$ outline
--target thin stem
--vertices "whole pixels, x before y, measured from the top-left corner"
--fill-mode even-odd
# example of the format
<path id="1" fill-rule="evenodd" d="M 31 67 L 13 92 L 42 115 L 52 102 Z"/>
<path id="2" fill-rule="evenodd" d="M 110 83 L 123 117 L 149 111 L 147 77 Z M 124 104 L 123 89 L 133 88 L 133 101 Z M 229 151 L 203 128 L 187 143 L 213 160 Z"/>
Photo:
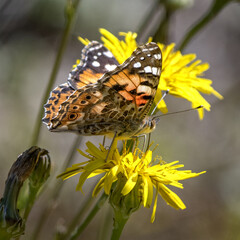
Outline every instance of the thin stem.
<path id="1" fill-rule="evenodd" d="M 156 42 L 167 43 L 169 38 L 169 23 L 172 15 L 174 11 L 168 8 L 163 9 L 165 10 L 163 18 L 158 28 L 153 37 L 153 41 Z"/>
<path id="2" fill-rule="evenodd" d="M 97 213 L 101 208 L 104 204 L 108 198 L 108 194 L 107 196 L 104 192 L 97 202 L 93 209 L 90 212 L 83 223 L 78 227 L 75 230 L 72 234 L 69 240 L 73 240 L 77 239 L 86 227 L 95 216 Z"/>
<path id="3" fill-rule="evenodd" d="M 110 238 L 111 230 L 110 230 L 112 226 L 113 217 L 113 213 L 112 209 L 110 205 L 108 205 L 104 215 L 101 222 L 100 230 L 98 236 L 98 240 L 105 240 Z"/>
<path id="4" fill-rule="evenodd" d="M 81 206 L 77 213 L 69 225 L 68 229 L 67 230 L 66 234 L 63 235 L 58 238 L 64 240 L 69 238 L 79 222 L 81 221 L 83 216 L 85 213 L 90 207 L 95 199 L 92 196 L 92 191 L 95 189 L 93 188 L 94 189 L 90 190 L 88 195 L 84 202 Z"/>
<path id="5" fill-rule="evenodd" d="M 49 198 L 48 204 L 46 205 L 45 209 L 42 210 L 42 213 L 36 225 L 35 230 L 32 237 L 32 240 L 36 240 L 39 236 L 39 234 L 46 220 L 52 211 L 56 201 L 57 200 L 63 186 L 64 182 L 65 181 L 56 181 L 54 188 L 53 186 L 53 191 L 50 197 Z M 77 152 L 76 149 L 79 145 L 81 141 L 81 136 L 78 136 L 74 142 L 70 150 L 66 160 L 63 165 L 61 169 L 61 173 L 62 172 L 69 166 L 70 166 L 72 161 L 74 157 Z"/>
<path id="6" fill-rule="evenodd" d="M 127 217 L 123 217 L 123 214 L 122 216 L 121 211 L 117 212 L 115 211 L 114 223 L 113 228 L 111 239 L 112 240 L 118 240 L 120 237 L 124 227 L 128 220 L 128 218 Z"/>
<path id="7" fill-rule="evenodd" d="M 138 33 L 138 38 L 140 42 L 145 42 L 147 38 L 146 34 L 148 34 L 147 31 L 149 29 L 149 25 L 150 25 L 152 21 L 159 12 L 160 7 L 159 0 L 156 0 L 153 4 L 150 10 L 145 17 L 137 31 Z"/>
<path id="8" fill-rule="evenodd" d="M 80 1 L 81 0 L 75 0 L 74 2 L 70 0 L 67 0 L 66 11 L 66 24 L 64 30 L 59 47 L 57 54 L 52 71 L 50 77 L 46 90 L 42 99 L 38 113 L 37 118 L 35 125 L 31 143 L 32 146 L 37 145 L 40 133 L 40 131 L 42 124 L 42 119 L 44 112 L 43 104 L 44 105 L 46 103 L 49 96 L 51 90 L 52 90 L 54 82 L 55 82 L 57 74 L 59 70 L 63 55 L 65 51 L 70 34 L 72 26 L 74 22 L 74 19 L 78 5 Z"/>
<path id="9" fill-rule="evenodd" d="M 205 26 L 213 19 L 214 19 L 221 10 L 227 3 L 232 2 L 229 0 L 224 0 L 218 1 L 220 0 L 215 0 L 212 4 L 210 8 L 200 20 L 194 25 L 184 37 L 180 44 L 179 45 L 178 49 L 181 51 L 182 51 L 198 32 Z"/>

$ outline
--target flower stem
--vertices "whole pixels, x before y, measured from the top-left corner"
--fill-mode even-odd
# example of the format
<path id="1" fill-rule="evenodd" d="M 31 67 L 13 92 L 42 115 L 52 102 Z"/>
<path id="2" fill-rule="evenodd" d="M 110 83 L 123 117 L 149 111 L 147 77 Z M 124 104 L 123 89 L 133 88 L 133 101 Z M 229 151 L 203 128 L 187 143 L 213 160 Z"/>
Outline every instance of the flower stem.
<path id="1" fill-rule="evenodd" d="M 58 197 L 61 191 L 62 187 L 64 183 L 63 181 L 56 181 L 54 188 L 53 186 L 53 191 L 46 206 L 45 207 L 42 211 L 42 213 L 40 216 L 35 228 L 35 230 L 32 237 L 32 240 L 36 240 L 38 238 L 42 228 L 48 217 L 52 211 Z M 79 145 L 81 141 L 81 136 L 78 136 L 74 142 L 70 150 L 66 160 L 63 165 L 61 169 L 61 173 L 62 172 L 69 166 L 70 166 L 72 161 L 74 157 L 77 152 L 76 149 Z"/>
<path id="2" fill-rule="evenodd" d="M 160 6 L 159 1 L 155 1 L 152 5 L 151 9 L 150 10 L 146 15 L 144 19 L 139 27 L 137 33 L 138 31 L 138 36 L 139 42 L 143 42 L 147 41 L 148 37 L 148 30 L 150 25 L 152 21 L 159 12 Z"/>
<path id="3" fill-rule="evenodd" d="M 112 233 L 111 240 L 118 240 L 120 237 L 124 227 L 129 218 L 125 215 L 124 217 L 121 213 L 121 211 L 115 211 L 114 220 L 113 230 Z"/>
<path id="4" fill-rule="evenodd" d="M 64 30 L 59 47 L 57 54 L 52 71 L 50 77 L 46 90 L 42 99 L 38 113 L 37 118 L 35 125 L 31 143 L 32 146 L 37 145 L 38 139 L 39 139 L 40 131 L 42 123 L 41 118 L 43 117 L 44 111 L 43 107 L 44 103 L 46 103 L 51 90 L 56 79 L 57 74 L 59 70 L 63 55 L 65 51 L 70 34 L 77 8 L 80 1 L 81 0 L 70 1 L 72 0 L 67 0 L 66 9 L 65 7 L 66 17 L 66 24 Z"/>
<path id="5" fill-rule="evenodd" d="M 169 24 L 171 17 L 174 12 L 174 10 L 172 10 L 169 8 L 164 8 L 165 12 L 162 20 L 158 28 L 153 37 L 153 41 L 156 42 L 167 43 L 169 38 Z"/>
<path id="6" fill-rule="evenodd" d="M 101 221 L 102 219 L 99 232 L 98 236 L 98 240 L 103 240 L 110 239 L 111 234 L 111 230 L 113 221 L 113 211 L 110 205 L 108 205 L 102 218 L 101 217 Z"/>
<path id="7" fill-rule="evenodd" d="M 92 191 L 95 189 L 93 188 L 94 189 L 90 190 L 88 195 L 84 202 L 81 206 L 77 213 L 71 222 L 68 226 L 66 233 L 61 236 L 58 237 L 59 240 L 63 240 L 68 239 L 71 235 L 73 231 L 81 220 L 82 220 L 82 218 L 86 212 L 91 206 L 94 200 L 94 198 L 92 196 Z"/>
<path id="8" fill-rule="evenodd" d="M 101 197 L 99 199 L 94 207 L 90 212 L 83 223 L 78 227 L 75 230 L 72 234 L 69 240 L 73 240 L 77 239 L 86 227 L 94 217 L 104 204 L 107 199 L 108 199 L 108 194 L 107 196 L 104 192 Z"/>
<path id="9" fill-rule="evenodd" d="M 206 25 L 213 19 L 214 19 L 221 10 L 227 3 L 232 2 L 229 0 L 224 0 L 218 1 L 220 0 L 215 0 L 212 4 L 210 8 L 200 20 L 194 25 L 184 37 L 183 39 L 179 45 L 178 49 L 181 51 L 182 51 L 197 33 Z"/>

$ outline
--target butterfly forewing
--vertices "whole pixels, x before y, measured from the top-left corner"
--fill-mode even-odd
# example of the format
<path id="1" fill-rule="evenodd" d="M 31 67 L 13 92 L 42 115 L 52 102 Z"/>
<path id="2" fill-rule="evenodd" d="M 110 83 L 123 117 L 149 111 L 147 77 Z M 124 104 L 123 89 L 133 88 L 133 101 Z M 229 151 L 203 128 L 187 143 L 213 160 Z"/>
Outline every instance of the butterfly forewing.
<path id="1" fill-rule="evenodd" d="M 116 68 L 117 65 L 119 64 L 111 52 L 105 47 L 100 43 L 96 41 L 91 41 L 82 51 L 82 58 L 79 65 L 78 65 L 69 73 L 68 82 L 70 86 L 76 90 L 81 88 L 89 84 L 93 83 L 93 84 L 97 82 L 103 75 L 105 73 Z"/>
<path id="2" fill-rule="evenodd" d="M 132 56 L 128 59 L 121 65 L 117 67 L 114 71 L 106 73 L 100 81 L 104 84 L 114 89 L 127 100 L 133 103 L 137 114 L 140 119 L 144 117 L 148 112 L 150 108 L 156 92 L 160 77 L 161 71 L 161 52 L 157 44 L 153 43 L 149 43 L 139 47 L 133 52 Z"/>

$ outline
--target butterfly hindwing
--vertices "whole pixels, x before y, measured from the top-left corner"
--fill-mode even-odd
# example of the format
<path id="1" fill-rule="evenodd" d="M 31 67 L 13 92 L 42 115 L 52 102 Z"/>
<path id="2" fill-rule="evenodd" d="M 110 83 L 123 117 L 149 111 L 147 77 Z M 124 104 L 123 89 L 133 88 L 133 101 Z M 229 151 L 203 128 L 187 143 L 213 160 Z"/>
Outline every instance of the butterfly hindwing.
<path id="1" fill-rule="evenodd" d="M 47 102 L 44 106 L 45 110 L 45 115 L 42 120 L 48 127 L 50 127 L 52 119 L 53 119 L 57 116 L 60 109 L 61 104 L 68 99 L 68 97 L 75 91 L 66 83 L 64 83 L 55 88 L 52 92 L 51 90 L 50 96 Z"/>
<path id="2" fill-rule="evenodd" d="M 105 47 L 100 43 L 96 41 L 91 41 L 87 46 L 83 48 L 82 53 L 80 64 L 75 67 L 69 74 L 68 81 L 69 85 L 76 90 L 81 88 L 89 84 L 95 84 L 103 75 L 105 73 L 116 68 L 117 65 L 119 64 L 111 52 Z"/>
<path id="3" fill-rule="evenodd" d="M 51 128 L 50 130 L 55 131 L 77 131 L 82 134 L 87 135 L 93 135 L 106 133 L 113 132 L 116 127 L 122 130 L 123 128 L 119 123 L 124 120 L 122 113 L 120 110 L 125 111 L 125 109 L 130 107 L 122 96 L 118 94 L 112 89 L 103 85 L 99 86 L 89 87 L 87 86 L 81 89 L 77 90 L 70 96 L 68 100 L 61 105 L 61 109 L 58 116 L 52 121 Z M 114 126 L 114 124 L 119 126 Z M 108 129 L 105 127 L 108 126 Z"/>

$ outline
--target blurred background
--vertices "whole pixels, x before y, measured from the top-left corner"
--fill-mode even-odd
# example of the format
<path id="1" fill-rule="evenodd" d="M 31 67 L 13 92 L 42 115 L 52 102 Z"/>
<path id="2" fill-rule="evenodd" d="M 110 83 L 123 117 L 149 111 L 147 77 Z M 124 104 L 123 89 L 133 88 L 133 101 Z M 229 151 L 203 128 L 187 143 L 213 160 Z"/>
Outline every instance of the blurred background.
<path id="1" fill-rule="evenodd" d="M 240 56 L 240 3 L 232 2 L 225 7 L 216 18 L 201 31 L 185 49 L 183 53 L 196 53 L 199 59 L 210 64 L 211 68 L 206 73 L 206 78 L 213 79 L 213 87 L 225 97 L 221 102 L 213 96 L 205 96 L 212 106 L 212 110 L 206 113 L 204 119 L 200 121 L 196 112 L 192 112 L 164 117 L 152 135 L 153 140 L 159 145 L 155 155 L 161 155 L 166 162 L 178 160 L 185 165 L 185 169 L 190 169 L 196 172 L 207 170 L 206 174 L 194 179 L 184 181 L 184 190 L 171 188 L 177 192 L 187 207 L 184 211 L 172 209 L 163 200 L 159 199 L 155 222 L 150 224 L 151 210 L 143 208 L 132 215 L 123 232 L 122 239 L 130 240 L 157 239 L 171 240 L 178 239 L 227 239 L 240 239 L 240 123 Z M 65 24 L 65 0 L 0 0 L 0 127 L 0 197 L 3 193 L 5 180 L 10 167 L 20 153 L 30 147 L 32 135 L 41 101 L 49 79 Z M 116 35 L 121 31 L 139 31 L 146 21 L 147 16 L 152 16 L 139 41 L 143 42 L 156 31 L 163 14 L 162 8 L 153 0 L 130 0 L 126 1 L 108 0 L 80 0 L 75 20 L 54 87 L 66 81 L 73 64 L 81 55 L 82 44 L 77 40 L 77 35 L 92 40 L 100 40 L 99 28 L 105 28 Z M 47 203 L 55 182 L 60 180 L 55 178 L 77 136 L 70 133 L 50 133 L 45 125 L 42 128 L 38 146 L 48 150 L 53 164 L 51 178 L 47 183 L 47 187 L 36 203 L 29 217 L 26 228 L 26 233 L 21 239 L 29 239 L 39 216 Z M 91 179 L 84 187 L 85 195 L 75 191 L 78 175 L 65 182 L 63 190 L 59 196 L 54 211 L 46 221 L 40 239 L 51 239 L 56 228 L 63 228 L 73 217 L 95 182 Z M 209 8 L 212 2 L 208 0 L 196 1 L 192 0 L 187 7 L 174 12 L 169 25 L 169 43 L 174 42 L 178 44 L 188 30 Z M 106 205 L 86 229 L 80 239 L 98 239 L 100 231 L 99 225 L 106 216 Z M 192 107 L 189 102 L 168 95 L 166 100 L 170 112 Z M 86 149 L 85 142 L 89 140 L 98 143 L 102 141 L 102 137 L 83 137 L 79 148 Z M 74 162 L 84 161 L 83 157 L 77 154 Z"/>

